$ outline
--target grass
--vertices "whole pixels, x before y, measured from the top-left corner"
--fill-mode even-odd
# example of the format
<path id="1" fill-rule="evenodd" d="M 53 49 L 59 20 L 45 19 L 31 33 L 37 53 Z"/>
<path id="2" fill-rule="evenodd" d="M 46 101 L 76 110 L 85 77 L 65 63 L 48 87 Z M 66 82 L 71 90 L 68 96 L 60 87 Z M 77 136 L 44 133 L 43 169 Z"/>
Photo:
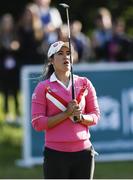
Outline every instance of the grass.
<path id="1" fill-rule="evenodd" d="M 24 168 L 16 166 L 15 162 L 16 160 L 21 158 L 22 138 L 22 129 L 21 127 L 14 124 L 13 125 L 0 122 L 0 133 L 1 131 L 0 140 L 0 179 L 41 179 L 43 178 L 42 167 L 43 166 L 36 166 L 29 168 Z M 95 174 L 94 178 L 97 179 L 133 179 L 133 172 L 132 170 L 133 166 L 133 162 L 131 161 L 129 162 L 108 162 L 100 163 L 98 162 L 96 163 Z"/>
<path id="2" fill-rule="evenodd" d="M 0 162 L 1 160 L 0 167 L 0 178 L 7 179 L 11 178 L 12 179 L 17 179 L 15 178 L 19 179 L 24 178 L 22 179 L 29 178 L 38 178 L 39 171 L 39 167 L 37 168 L 38 167 L 30 168 L 31 169 L 17 167 L 15 164 L 15 160 L 19 158 L 20 158 L 20 151 L 21 151 L 19 146 L 13 146 L 11 145 L 7 147 L 6 145 L 2 145 L 1 147 L 0 145 L 1 150 L 0 151 Z M 36 172 L 35 170 L 36 168 Z M 41 179 L 41 176 L 40 177 Z"/>
<path id="3" fill-rule="evenodd" d="M 6 124 L 2 122 L 0 122 L 0 130 L 1 134 L 0 139 L 0 179 L 34 179 L 41 179 L 42 177 L 42 168 L 41 166 L 37 166 L 30 168 L 24 168 L 16 166 L 16 165 L 15 161 L 21 158 L 22 140 L 22 129 L 20 126 L 13 124 L 14 125 L 9 124 Z"/>
<path id="4" fill-rule="evenodd" d="M 123 162 L 112 162 L 100 163 L 96 163 L 95 176 L 94 178 L 99 179 L 133 179 L 133 162 L 131 161 L 127 161 Z"/>

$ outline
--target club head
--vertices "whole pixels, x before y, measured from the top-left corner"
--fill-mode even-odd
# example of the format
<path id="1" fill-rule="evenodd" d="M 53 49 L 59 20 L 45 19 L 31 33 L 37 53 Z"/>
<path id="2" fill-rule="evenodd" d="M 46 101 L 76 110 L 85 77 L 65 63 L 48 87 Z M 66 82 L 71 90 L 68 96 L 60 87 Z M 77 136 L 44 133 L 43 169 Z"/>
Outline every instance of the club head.
<path id="1" fill-rule="evenodd" d="M 68 5 L 64 3 L 60 3 L 59 5 L 65 8 L 69 8 L 69 5 Z"/>

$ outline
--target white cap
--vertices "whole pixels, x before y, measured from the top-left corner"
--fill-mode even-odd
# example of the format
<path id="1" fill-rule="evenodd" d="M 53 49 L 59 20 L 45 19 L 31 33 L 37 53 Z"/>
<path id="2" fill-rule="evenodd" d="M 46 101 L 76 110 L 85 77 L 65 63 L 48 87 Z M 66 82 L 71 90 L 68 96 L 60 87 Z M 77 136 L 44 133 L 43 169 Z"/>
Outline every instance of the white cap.
<path id="1" fill-rule="evenodd" d="M 48 58 L 49 58 L 56 53 L 60 51 L 60 49 L 64 46 L 68 48 L 69 48 L 69 43 L 68 42 L 58 41 L 52 44 L 51 45 L 49 49 L 47 54 Z"/>

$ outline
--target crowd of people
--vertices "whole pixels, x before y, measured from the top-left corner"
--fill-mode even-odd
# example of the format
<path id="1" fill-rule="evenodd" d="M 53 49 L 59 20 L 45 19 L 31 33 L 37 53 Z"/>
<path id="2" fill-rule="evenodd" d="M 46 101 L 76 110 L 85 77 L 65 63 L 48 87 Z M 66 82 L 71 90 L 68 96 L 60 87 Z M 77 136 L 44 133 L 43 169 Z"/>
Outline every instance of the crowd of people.
<path id="1" fill-rule="evenodd" d="M 51 0 L 33 0 L 33 2 L 26 5 L 20 17 L 16 22 L 12 14 L 8 13 L 5 14 L 0 17 L 0 84 L 0 91 L 4 96 L 4 103 L 3 110 L 6 115 L 9 111 L 8 98 L 11 94 L 14 98 L 16 114 L 19 117 L 20 115 L 18 103 L 18 95 L 20 82 L 20 70 L 22 66 L 32 64 L 32 65 L 45 63 L 47 55 L 47 50 L 52 43 L 59 40 L 68 41 L 68 30 L 67 24 L 63 23 L 60 13 L 57 8 L 51 6 Z M 91 62 L 103 62 L 101 61 L 110 62 L 115 62 L 128 61 L 133 60 L 133 51 L 132 53 L 133 42 L 132 38 L 127 35 L 125 31 L 125 24 L 123 19 L 119 19 L 112 21 L 111 13 L 105 8 L 100 8 L 96 16 L 95 21 L 95 28 L 90 38 L 84 33 L 82 31 L 82 22 L 76 19 L 71 24 L 71 41 L 75 49 L 74 58 L 74 63 Z"/>

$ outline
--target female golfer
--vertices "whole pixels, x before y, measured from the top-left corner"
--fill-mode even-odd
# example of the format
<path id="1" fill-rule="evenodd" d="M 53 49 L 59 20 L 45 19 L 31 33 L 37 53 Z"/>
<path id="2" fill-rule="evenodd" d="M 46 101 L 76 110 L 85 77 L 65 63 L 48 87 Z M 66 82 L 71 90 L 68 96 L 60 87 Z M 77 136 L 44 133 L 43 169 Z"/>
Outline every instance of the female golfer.
<path id="1" fill-rule="evenodd" d="M 35 89 L 32 98 L 32 125 L 35 130 L 40 131 L 45 131 L 44 165 L 43 167 L 44 171 L 44 177 L 50 179 L 88 179 L 93 178 L 94 168 L 94 156 L 95 152 L 90 141 L 89 127 L 97 124 L 100 116 L 100 113 L 96 94 L 95 89 L 90 81 L 86 77 L 82 77 L 74 75 L 75 100 L 72 100 L 72 89 L 71 74 L 70 53 L 69 46 L 68 42 L 57 41 L 51 45 L 48 51 L 48 65 L 47 72 L 45 75 L 45 80 L 39 83 Z M 74 120 L 76 115 L 76 123 Z"/>

